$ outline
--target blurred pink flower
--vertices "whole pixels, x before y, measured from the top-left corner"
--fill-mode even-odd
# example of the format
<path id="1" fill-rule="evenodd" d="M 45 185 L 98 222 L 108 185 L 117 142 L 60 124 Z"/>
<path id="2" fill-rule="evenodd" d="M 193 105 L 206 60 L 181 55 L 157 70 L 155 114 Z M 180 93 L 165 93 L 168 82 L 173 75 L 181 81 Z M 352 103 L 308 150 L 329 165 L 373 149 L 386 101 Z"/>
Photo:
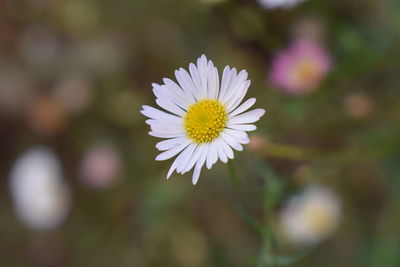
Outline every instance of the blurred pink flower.
<path id="1" fill-rule="evenodd" d="M 270 80 L 273 85 L 291 94 L 302 94 L 314 91 L 318 86 L 331 67 L 331 60 L 329 56 L 322 45 L 309 39 L 297 39 L 288 49 L 277 54 L 272 64 L 270 75 Z"/>
<path id="2" fill-rule="evenodd" d="M 109 188 L 114 185 L 120 173 L 121 165 L 121 160 L 120 155 L 114 146 L 105 143 L 103 144 L 97 144 L 88 149 L 82 160 L 80 172 L 80 177 L 82 182 L 89 187 L 95 189 L 104 189 Z"/>

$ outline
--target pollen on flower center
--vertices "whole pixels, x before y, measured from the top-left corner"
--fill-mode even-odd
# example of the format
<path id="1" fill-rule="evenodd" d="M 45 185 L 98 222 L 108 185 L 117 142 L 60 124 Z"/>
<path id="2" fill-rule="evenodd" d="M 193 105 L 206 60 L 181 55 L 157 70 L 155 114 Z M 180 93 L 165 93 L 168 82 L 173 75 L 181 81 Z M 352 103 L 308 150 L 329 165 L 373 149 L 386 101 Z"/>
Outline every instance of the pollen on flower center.
<path id="1" fill-rule="evenodd" d="M 227 120 L 227 114 L 225 106 L 216 100 L 209 99 L 205 99 L 198 102 L 190 106 L 184 119 L 184 126 L 188 137 L 192 140 L 197 143 L 207 143 L 211 142 L 218 137 L 223 130 L 226 126 Z"/>

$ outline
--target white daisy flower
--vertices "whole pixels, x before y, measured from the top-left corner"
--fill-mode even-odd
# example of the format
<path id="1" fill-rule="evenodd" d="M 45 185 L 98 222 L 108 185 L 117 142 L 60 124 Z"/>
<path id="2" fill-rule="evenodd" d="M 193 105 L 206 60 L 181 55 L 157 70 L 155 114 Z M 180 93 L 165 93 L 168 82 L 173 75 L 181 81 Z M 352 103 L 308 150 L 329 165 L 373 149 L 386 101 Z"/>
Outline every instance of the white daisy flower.
<path id="1" fill-rule="evenodd" d="M 327 188 L 317 185 L 313 185 L 300 194 L 291 198 L 283 208 L 279 216 L 279 220 L 285 239 L 292 244 L 299 247 L 313 245 L 329 237 L 337 228 L 339 223 L 341 211 L 341 205 L 339 197 L 334 192 Z"/>
<path id="2" fill-rule="evenodd" d="M 291 8 L 302 2 L 306 1 L 304 0 L 258 0 L 259 4 L 265 8 L 267 9 L 282 8 Z"/>
<path id="3" fill-rule="evenodd" d="M 25 225 L 33 229 L 43 231 L 52 230 L 61 224 L 69 213 L 71 197 L 69 188 L 65 182 L 62 175 L 61 165 L 56 155 L 48 149 L 39 147 L 31 149 L 23 153 L 16 161 L 12 169 L 10 177 L 10 189 L 17 215 Z"/>
<path id="4" fill-rule="evenodd" d="M 209 170 L 219 159 L 225 163 L 230 159 L 235 158 L 232 148 L 239 151 L 243 150 L 242 144 L 250 143 L 246 132 L 255 130 L 257 126 L 250 124 L 259 120 L 261 116 L 265 113 L 265 109 L 257 109 L 246 112 L 257 101 L 254 97 L 241 104 L 250 85 L 250 80 L 247 80 L 248 73 L 244 70 L 238 73 L 236 68 L 225 67 L 220 85 L 218 71 L 212 61 L 208 61 L 203 54 L 197 61 L 197 66 L 191 62 L 189 66 L 189 73 L 181 67 L 175 74 L 178 84 L 167 78 L 163 79 L 164 85 L 152 84 L 157 103 L 164 111 L 145 105 L 141 113 L 150 118 L 145 122 L 151 127 L 150 136 L 167 139 L 156 144 L 156 148 L 163 152 L 157 156 L 156 160 L 166 160 L 178 155 L 168 172 L 167 179 L 175 171 L 181 174 L 188 172 L 194 167 L 192 181 L 195 185 L 199 178 L 201 169 L 205 163 Z"/>

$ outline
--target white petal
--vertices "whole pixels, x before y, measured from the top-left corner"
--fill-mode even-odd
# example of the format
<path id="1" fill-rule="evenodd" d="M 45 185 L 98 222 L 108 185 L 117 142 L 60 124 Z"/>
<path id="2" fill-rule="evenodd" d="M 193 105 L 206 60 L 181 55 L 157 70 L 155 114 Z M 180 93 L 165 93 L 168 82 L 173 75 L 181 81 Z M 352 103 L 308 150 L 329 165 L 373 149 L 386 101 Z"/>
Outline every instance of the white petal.
<path id="1" fill-rule="evenodd" d="M 230 129 L 226 129 L 223 131 L 227 134 L 231 135 L 232 137 L 239 138 L 246 138 L 248 136 L 246 132 L 242 131 L 234 130 Z"/>
<path id="2" fill-rule="evenodd" d="M 218 99 L 221 101 L 227 93 L 232 83 L 236 77 L 237 72 L 236 68 L 229 69 L 231 68 L 228 66 L 226 66 L 223 73 L 221 87 L 220 93 Z"/>
<path id="3" fill-rule="evenodd" d="M 250 141 L 249 137 L 245 137 L 247 138 L 240 138 L 236 139 L 237 142 L 241 144 L 248 144 Z"/>
<path id="4" fill-rule="evenodd" d="M 238 90 L 231 98 L 226 104 L 228 112 L 230 112 L 236 108 L 243 100 L 246 94 L 251 83 L 250 79 L 249 81 L 248 79 L 246 82 L 242 84 L 242 85 Z"/>
<path id="5" fill-rule="evenodd" d="M 172 113 L 181 117 L 185 116 L 186 112 L 179 107 L 168 99 L 169 98 L 158 98 L 157 97 L 156 102 L 159 106 Z"/>
<path id="6" fill-rule="evenodd" d="M 216 69 L 211 61 L 209 61 L 208 66 L 208 72 L 207 89 L 208 87 L 207 94 L 207 98 L 214 99 L 216 99 L 217 91 L 218 89 L 216 83 L 216 76 L 219 74 L 215 72 Z"/>
<path id="7" fill-rule="evenodd" d="M 206 98 L 207 96 L 207 79 L 208 75 L 207 66 L 207 58 L 203 55 L 197 60 L 197 66 L 202 86 L 200 93 L 200 98 Z"/>
<path id="8" fill-rule="evenodd" d="M 162 133 L 151 131 L 150 130 L 149 135 L 160 138 L 172 138 L 181 137 L 185 136 L 185 133 L 178 134 L 172 133 Z"/>
<path id="9" fill-rule="evenodd" d="M 179 173 L 183 171 L 181 170 L 184 170 L 190 160 L 194 155 L 195 150 L 198 146 L 197 144 L 193 143 L 191 144 L 190 144 L 188 148 L 183 152 L 179 155 L 183 158 L 182 159 L 177 167 L 177 172 Z"/>
<path id="10" fill-rule="evenodd" d="M 225 141 L 222 137 L 220 143 L 223 150 L 225 154 L 229 159 L 233 159 L 234 158 L 234 154 L 232 149 L 231 148 Z"/>
<path id="11" fill-rule="evenodd" d="M 185 137 L 177 137 L 179 138 L 174 138 L 166 140 L 159 142 L 156 144 L 156 148 L 161 151 L 164 151 L 170 149 L 183 143 L 187 138 Z"/>
<path id="12" fill-rule="evenodd" d="M 184 167 L 180 169 L 180 173 L 183 174 L 191 170 L 201 155 L 203 151 L 204 150 L 206 149 L 206 145 L 204 144 L 202 144 L 197 146 L 195 151 L 190 159 Z"/>
<path id="13" fill-rule="evenodd" d="M 255 109 L 239 115 L 233 117 L 229 119 L 228 123 L 231 124 L 246 124 L 255 122 L 259 120 L 259 118 L 265 114 L 265 110 L 263 109 Z"/>
<path id="14" fill-rule="evenodd" d="M 228 159 L 225 152 L 222 144 L 218 141 L 219 142 L 215 142 L 216 146 L 216 150 L 219 158 L 223 163 L 227 163 Z"/>
<path id="15" fill-rule="evenodd" d="M 243 150 L 243 146 L 238 143 L 235 139 L 228 135 L 224 133 L 221 134 L 221 135 L 224 139 L 227 144 L 232 147 L 236 150 L 241 151 Z"/>
<path id="16" fill-rule="evenodd" d="M 156 97 L 162 99 L 166 99 L 178 106 L 182 109 L 187 111 L 189 102 L 187 99 L 183 91 L 179 88 L 172 88 L 171 90 L 171 87 L 166 85 L 162 85 L 152 84 L 153 88 L 153 92 Z"/>
<path id="17" fill-rule="evenodd" d="M 193 186 L 194 185 L 197 183 L 197 182 L 199 178 L 201 170 L 205 162 L 207 154 L 207 149 L 203 149 L 203 151 L 200 156 L 196 164 L 192 179 Z"/>
<path id="18" fill-rule="evenodd" d="M 185 131 L 182 125 L 178 125 L 170 124 L 166 122 L 156 121 L 156 122 L 151 124 L 151 129 L 154 133 L 155 132 L 162 134 L 184 134 L 185 132 Z"/>
<path id="19" fill-rule="evenodd" d="M 178 124 L 182 123 L 182 118 L 174 115 L 169 114 L 165 112 L 149 106 L 145 105 L 143 106 L 143 110 L 141 110 L 141 113 L 146 116 L 153 119 L 161 120 L 173 122 Z"/>
<path id="20" fill-rule="evenodd" d="M 225 94 L 221 100 L 225 105 L 236 92 L 242 87 L 248 76 L 247 71 L 243 70 L 236 76 L 236 77 L 234 81 L 229 85 Z"/>
<path id="21" fill-rule="evenodd" d="M 255 104 L 256 100 L 255 98 L 250 98 L 241 105 L 236 109 L 232 111 L 229 115 L 230 118 L 235 116 L 247 110 Z"/>
<path id="22" fill-rule="evenodd" d="M 192 143 L 187 147 L 186 147 L 184 151 L 178 155 L 178 156 L 174 161 L 169 170 L 167 176 L 167 180 L 171 176 L 174 170 L 181 167 L 181 166 L 185 165 L 185 161 L 188 160 L 186 159 L 192 157 L 190 153 L 194 153 L 189 151 L 192 151 L 193 147 L 196 147 L 196 145 Z M 178 173 L 180 172 L 178 171 L 177 171 Z"/>
<path id="23" fill-rule="evenodd" d="M 185 69 L 181 68 L 179 70 L 175 71 L 175 75 L 181 87 L 187 94 L 191 94 L 196 98 L 197 89 L 196 88 L 194 84 L 192 79 Z"/>
<path id="24" fill-rule="evenodd" d="M 218 70 L 215 66 L 214 70 L 215 82 L 215 87 L 216 89 L 215 94 L 213 99 L 218 99 L 219 91 L 219 85 L 220 87 L 219 80 L 219 75 Z"/>
<path id="25" fill-rule="evenodd" d="M 160 161 L 169 159 L 173 157 L 183 150 L 184 149 L 190 144 L 190 140 L 187 140 L 185 141 L 179 145 L 168 150 L 158 155 L 156 158 L 157 161 Z"/>
<path id="26" fill-rule="evenodd" d="M 190 63 L 189 68 L 190 74 L 192 78 L 194 84 L 196 88 L 195 96 L 198 100 L 200 97 L 200 92 L 202 89 L 202 85 L 200 79 L 199 73 L 197 67 L 192 63 Z"/>
<path id="27" fill-rule="evenodd" d="M 253 131 L 257 129 L 258 128 L 254 125 L 248 124 L 228 124 L 227 127 L 228 128 L 241 131 Z"/>
<path id="28" fill-rule="evenodd" d="M 166 86 L 176 94 L 180 94 L 184 97 L 185 103 L 186 101 L 188 105 L 190 105 L 196 102 L 196 100 L 191 92 L 186 91 L 180 87 L 173 81 L 171 79 L 165 78 L 163 80 Z"/>
<path id="29" fill-rule="evenodd" d="M 146 124 L 151 125 L 158 122 L 158 120 L 153 119 L 149 119 L 145 121 Z"/>
<path id="30" fill-rule="evenodd" d="M 215 146 L 212 142 L 210 145 L 209 143 L 208 150 L 206 160 L 206 165 L 208 169 L 211 169 L 212 166 L 215 162 L 215 157 L 217 157 L 217 154 Z"/>

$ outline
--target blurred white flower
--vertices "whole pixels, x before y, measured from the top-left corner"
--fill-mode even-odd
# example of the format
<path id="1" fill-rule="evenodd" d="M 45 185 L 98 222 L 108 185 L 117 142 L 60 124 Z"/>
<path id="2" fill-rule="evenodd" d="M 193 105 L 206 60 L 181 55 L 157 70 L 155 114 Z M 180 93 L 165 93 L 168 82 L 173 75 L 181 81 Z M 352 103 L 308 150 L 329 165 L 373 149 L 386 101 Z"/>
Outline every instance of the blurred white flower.
<path id="1" fill-rule="evenodd" d="M 267 9 L 282 8 L 289 8 L 293 7 L 302 2 L 306 0 L 258 0 L 259 4 L 263 7 Z"/>
<path id="2" fill-rule="evenodd" d="M 80 171 L 80 177 L 82 182 L 88 186 L 93 188 L 102 189 L 108 188 L 112 186 L 115 182 L 120 172 L 121 166 L 121 159 L 119 154 L 115 147 L 108 144 L 97 144 L 88 149 L 82 161 Z"/>
<path id="3" fill-rule="evenodd" d="M 23 223 L 29 227 L 36 230 L 50 230 L 56 227 L 65 219 L 70 207 L 70 192 L 63 180 L 59 161 L 55 155 L 49 150 L 45 148 L 36 148 L 28 151 L 18 158 L 11 172 L 10 188 L 17 214 Z"/>
<path id="4" fill-rule="evenodd" d="M 285 239 L 290 243 L 296 246 L 306 246 L 315 244 L 330 236 L 338 226 L 341 209 L 340 201 L 339 200 L 335 193 L 326 188 L 314 185 L 298 195 L 291 198 L 282 210 L 279 217 L 279 222 Z"/>

